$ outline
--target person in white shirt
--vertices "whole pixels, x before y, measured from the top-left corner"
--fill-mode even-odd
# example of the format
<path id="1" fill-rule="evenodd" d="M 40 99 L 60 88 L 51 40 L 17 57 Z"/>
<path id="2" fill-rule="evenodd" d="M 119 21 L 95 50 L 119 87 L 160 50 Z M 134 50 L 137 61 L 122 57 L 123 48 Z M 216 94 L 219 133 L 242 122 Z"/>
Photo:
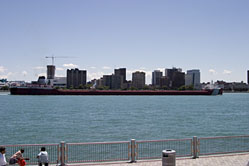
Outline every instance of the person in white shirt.
<path id="1" fill-rule="evenodd" d="M 48 153 L 46 151 L 45 147 L 42 147 L 40 153 L 37 155 L 39 166 L 42 166 L 44 164 L 46 166 L 48 166 L 49 161 L 48 158 Z"/>
<path id="2" fill-rule="evenodd" d="M 6 160 L 5 153 L 6 152 L 5 147 L 0 147 L 0 166 L 6 166 L 7 164 Z"/>

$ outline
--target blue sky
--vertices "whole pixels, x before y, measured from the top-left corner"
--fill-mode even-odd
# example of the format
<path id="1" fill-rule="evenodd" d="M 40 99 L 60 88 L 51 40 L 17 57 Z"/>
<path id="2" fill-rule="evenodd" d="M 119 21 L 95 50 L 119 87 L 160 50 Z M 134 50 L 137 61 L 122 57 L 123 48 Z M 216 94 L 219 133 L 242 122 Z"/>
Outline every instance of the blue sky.
<path id="1" fill-rule="evenodd" d="M 66 76 L 66 69 L 76 67 L 87 70 L 88 79 L 99 78 L 104 74 L 111 74 L 115 68 L 127 67 L 127 78 L 131 80 L 131 73 L 137 70 L 146 71 L 146 83 L 151 83 L 151 72 L 155 70 L 176 67 L 181 68 L 185 71 L 192 69 L 201 69 L 201 83 L 213 80 L 238 81 L 247 81 L 246 72 L 249 68 L 249 0 L 243 0 L 161 0 L 55 0 L 0 0 L 0 78 L 6 78 L 10 80 L 23 80 L 28 81 L 37 80 L 38 75 L 44 75 L 46 71 L 46 65 L 51 63 L 51 59 L 44 57 L 49 56 L 62 57 L 55 59 L 56 71 L 56 76 Z"/>

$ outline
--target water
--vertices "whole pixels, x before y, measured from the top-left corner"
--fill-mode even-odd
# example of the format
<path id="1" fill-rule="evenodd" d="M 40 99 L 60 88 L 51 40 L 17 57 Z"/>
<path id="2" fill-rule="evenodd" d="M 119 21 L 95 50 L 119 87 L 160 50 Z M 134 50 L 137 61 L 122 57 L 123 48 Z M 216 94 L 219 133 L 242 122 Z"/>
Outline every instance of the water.
<path id="1" fill-rule="evenodd" d="M 225 94 L 221 96 L 15 96 L 4 93 L 0 93 L 0 113 L 1 115 L 0 144 L 4 145 L 9 144 L 57 143 L 61 141 L 72 142 L 91 142 L 114 141 L 128 141 L 133 138 L 137 140 L 150 140 L 167 139 L 190 138 L 194 136 L 203 137 L 218 136 L 249 135 L 249 123 L 248 119 L 249 115 L 249 93 L 229 94 Z"/>

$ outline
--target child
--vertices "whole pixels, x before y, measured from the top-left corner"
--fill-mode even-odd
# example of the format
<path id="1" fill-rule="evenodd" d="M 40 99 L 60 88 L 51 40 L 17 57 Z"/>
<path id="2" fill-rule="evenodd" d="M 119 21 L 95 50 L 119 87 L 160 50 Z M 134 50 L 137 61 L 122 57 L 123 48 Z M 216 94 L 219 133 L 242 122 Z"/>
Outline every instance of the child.
<path id="1" fill-rule="evenodd" d="M 46 151 L 45 147 L 42 147 L 40 152 L 37 156 L 39 164 L 39 166 L 42 166 L 44 164 L 46 166 L 48 166 L 48 153 Z"/>
<path id="2" fill-rule="evenodd" d="M 29 160 L 29 158 L 23 158 L 22 154 L 24 153 L 24 149 L 21 149 L 13 155 L 10 159 L 9 165 L 10 163 L 10 165 L 13 164 L 18 163 L 19 165 L 20 166 L 25 166 L 26 164 L 25 160 Z"/>

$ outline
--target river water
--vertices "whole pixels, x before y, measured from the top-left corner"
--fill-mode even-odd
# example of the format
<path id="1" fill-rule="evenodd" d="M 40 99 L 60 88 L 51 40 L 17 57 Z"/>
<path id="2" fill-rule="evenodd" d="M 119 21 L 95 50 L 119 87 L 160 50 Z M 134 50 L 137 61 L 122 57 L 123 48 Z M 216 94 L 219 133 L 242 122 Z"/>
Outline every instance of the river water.
<path id="1" fill-rule="evenodd" d="M 0 131 L 1 135 L 0 140 L 1 145 L 13 144 L 60 143 L 60 141 L 71 142 L 92 142 L 129 141 L 130 139 L 143 140 L 176 139 L 181 138 L 192 138 L 193 136 L 204 137 L 221 136 L 244 135 L 249 135 L 249 93 L 224 94 L 221 96 L 18 96 L 10 95 L 7 93 L 0 93 L 0 106 L 1 124 Z"/>

